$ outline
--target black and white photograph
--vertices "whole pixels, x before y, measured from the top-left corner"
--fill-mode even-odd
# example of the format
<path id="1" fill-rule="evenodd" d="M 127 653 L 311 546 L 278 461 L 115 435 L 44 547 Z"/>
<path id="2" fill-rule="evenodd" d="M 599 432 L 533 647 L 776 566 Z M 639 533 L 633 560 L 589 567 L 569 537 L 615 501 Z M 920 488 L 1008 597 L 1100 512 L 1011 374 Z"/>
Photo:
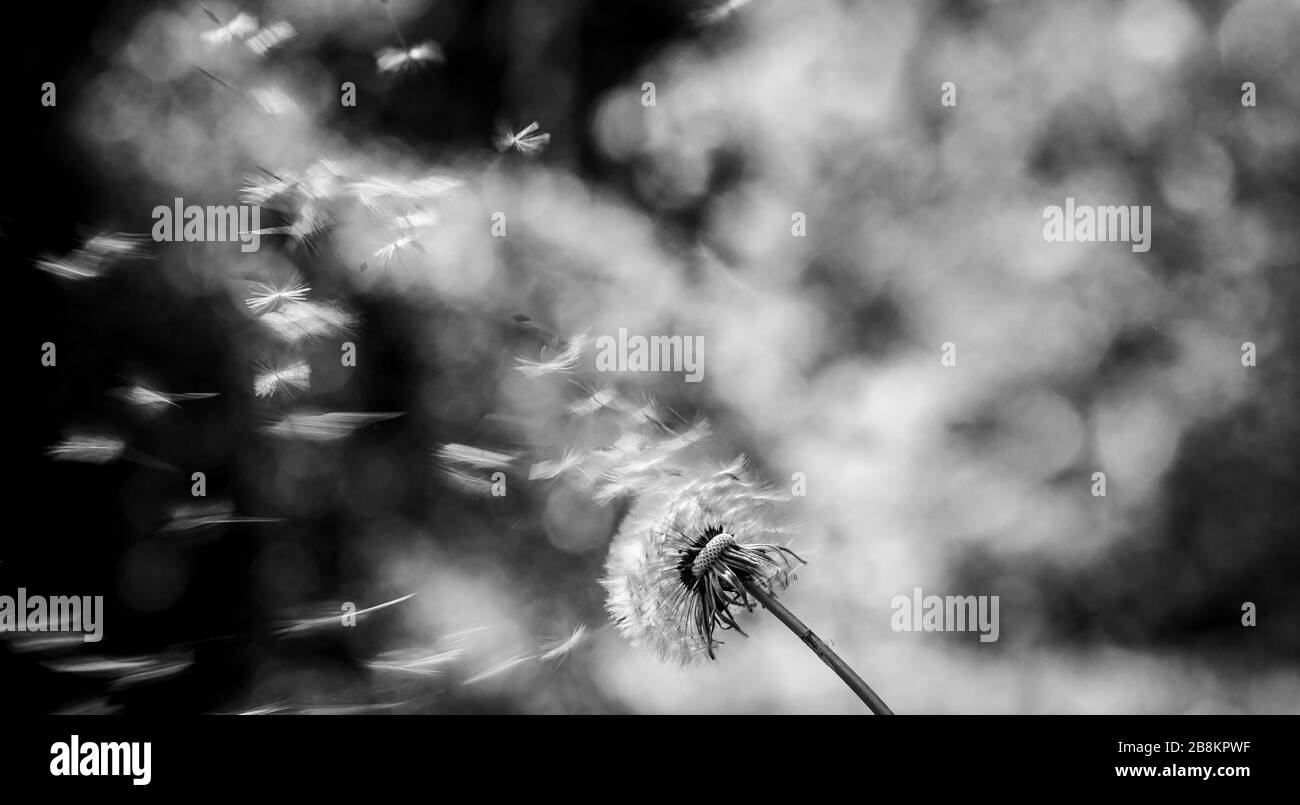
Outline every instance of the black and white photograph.
<path id="1" fill-rule="evenodd" d="M 147 719 L 237 716 L 1297 716 L 1300 704 L 1300 4 L 1292 0 L 536 0 L 107 0 L 12 9 L 1 242 L 9 287 L 7 531 L 0 541 L 0 713 L 39 719 L 62 735 L 37 775 L 149 777 L 133 751 L 119 764 L 54 717 L 100 716 L 102 739 Z M 1151 730 L 1118 731 L 1099 753 L 1095 776 L 1250 777 L 1249 736 L 1212 730 L 1191 743 Z"/>

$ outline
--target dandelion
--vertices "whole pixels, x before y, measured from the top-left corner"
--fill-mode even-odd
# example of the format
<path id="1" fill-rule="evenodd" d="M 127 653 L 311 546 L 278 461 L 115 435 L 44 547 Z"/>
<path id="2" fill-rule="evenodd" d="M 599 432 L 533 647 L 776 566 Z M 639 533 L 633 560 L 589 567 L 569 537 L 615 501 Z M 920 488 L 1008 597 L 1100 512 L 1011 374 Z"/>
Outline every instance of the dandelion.
<path id="1" fill-rule="evenodd" d="M 608 593 L 606 607 L 619 631 L 636 646 L 650 650 L 662 659 L 689 663 L 704 657 L 715 659 L 718 630 L 733 630 L 744 635 L 736 615 L 762 605 L 802 639 L 876 714 L 890 714 L 889 708 L 840 658 L 775 598 L 793 579 L 794 562 L 804 561 L 785 546 L 765 541 L 785 531 L 776 518 L 775 506 L 784 496 L 753 478 L 741 458 L 726 468 L 686 481 L 665 484 L 642 498 L 613 541 L 602 583 Z"/>
<path id="2" fill-rule="evenodd" d="M 538 122 L 533 122 L 517 133 L 513 133 L 508 125 L 503 123 L 498 125 L 498 131 L 494 143 L 498 151 L 504 152 L 512 149 L 526 155 L 530 155 L 539 152 L 549 144 L 551 135 L 541 131 Z"/>
<path id="3" fill-rule="evenodd" d="M 255 367 L 254 384 L 254 392 L 257 397 L 270 397 L 278 395 L 290 396 L 295 393 L 310 389 L 310 366 L 304 361 L 297 361 L 281 366 L 276 366 L 266 362 L 261 362 Z"/>
<path id="4" fill-rule="evenodd" d="M 429 63 L 444 63 L 444 56 L 440 47 L 434 41 L 425 41 L 408 48 L 384 48 L 376 54 L 377 65 L 380 72 L 390 72 L 399 71 Z"/>

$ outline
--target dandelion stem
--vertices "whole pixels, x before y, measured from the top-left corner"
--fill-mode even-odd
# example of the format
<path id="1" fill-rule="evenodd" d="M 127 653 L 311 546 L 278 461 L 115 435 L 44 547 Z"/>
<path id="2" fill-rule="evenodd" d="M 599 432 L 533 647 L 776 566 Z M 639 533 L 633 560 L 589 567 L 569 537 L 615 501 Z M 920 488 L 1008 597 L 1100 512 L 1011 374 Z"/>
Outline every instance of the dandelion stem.
<path id="1" fill-rule="evenodd" d="M 875 692 L 858 676 L 856 672 L 807 626 L 771 594 L 758 585 L 748 581 L 744 581 L 746 590 L 777 618 L 793 632 L 828 666 L 833 670 L 858 697 L 864 701 L 872 712 L 877 715 L 893 715 L 893 712 Z"/>

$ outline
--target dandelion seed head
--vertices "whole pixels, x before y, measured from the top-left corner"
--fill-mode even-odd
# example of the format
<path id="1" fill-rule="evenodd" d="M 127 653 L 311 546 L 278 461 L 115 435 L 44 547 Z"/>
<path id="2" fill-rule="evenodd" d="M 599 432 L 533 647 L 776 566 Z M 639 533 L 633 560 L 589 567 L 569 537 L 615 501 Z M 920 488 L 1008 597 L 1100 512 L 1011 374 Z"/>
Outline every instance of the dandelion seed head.
<path id="1" fill-rule="evenodd" d="M 750 584 L 770 594 L 784 590 L 793 577 L 794 562 L 801 561 L 789 548 L 769 542 L 783 531 L 775 506 L 784 495 L 754 478 L 741 458 L 729 466 L 690 480 L 670 480 L 644 494 L 614 539 L 602 582 L 607 592 L 606 606 L 620 632 L 638 647 L 649 650 L 662 659 L 687 663 L 715 655 L 717 629 L 742 632 L 736 618 L 737 610 L 753 610 L 756 602 L 745 587 Z"/>

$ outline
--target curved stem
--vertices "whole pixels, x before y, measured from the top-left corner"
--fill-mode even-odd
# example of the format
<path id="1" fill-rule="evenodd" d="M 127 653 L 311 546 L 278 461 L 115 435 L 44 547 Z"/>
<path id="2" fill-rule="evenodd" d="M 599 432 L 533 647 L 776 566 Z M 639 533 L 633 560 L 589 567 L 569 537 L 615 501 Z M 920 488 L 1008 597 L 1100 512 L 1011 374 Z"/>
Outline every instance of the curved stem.
<path id="1" fill-rule="evenodd" d="M 827 665 L 833 670 L 858 697 L 863 700 L 875 715 L 893 715 L 893 712 L 875 692 L 857 675 L 855 671 L 788 609 L 773 596 L 759 586 L 746 580 L 744 584 L 746 590 L 793 632 Z"/>

